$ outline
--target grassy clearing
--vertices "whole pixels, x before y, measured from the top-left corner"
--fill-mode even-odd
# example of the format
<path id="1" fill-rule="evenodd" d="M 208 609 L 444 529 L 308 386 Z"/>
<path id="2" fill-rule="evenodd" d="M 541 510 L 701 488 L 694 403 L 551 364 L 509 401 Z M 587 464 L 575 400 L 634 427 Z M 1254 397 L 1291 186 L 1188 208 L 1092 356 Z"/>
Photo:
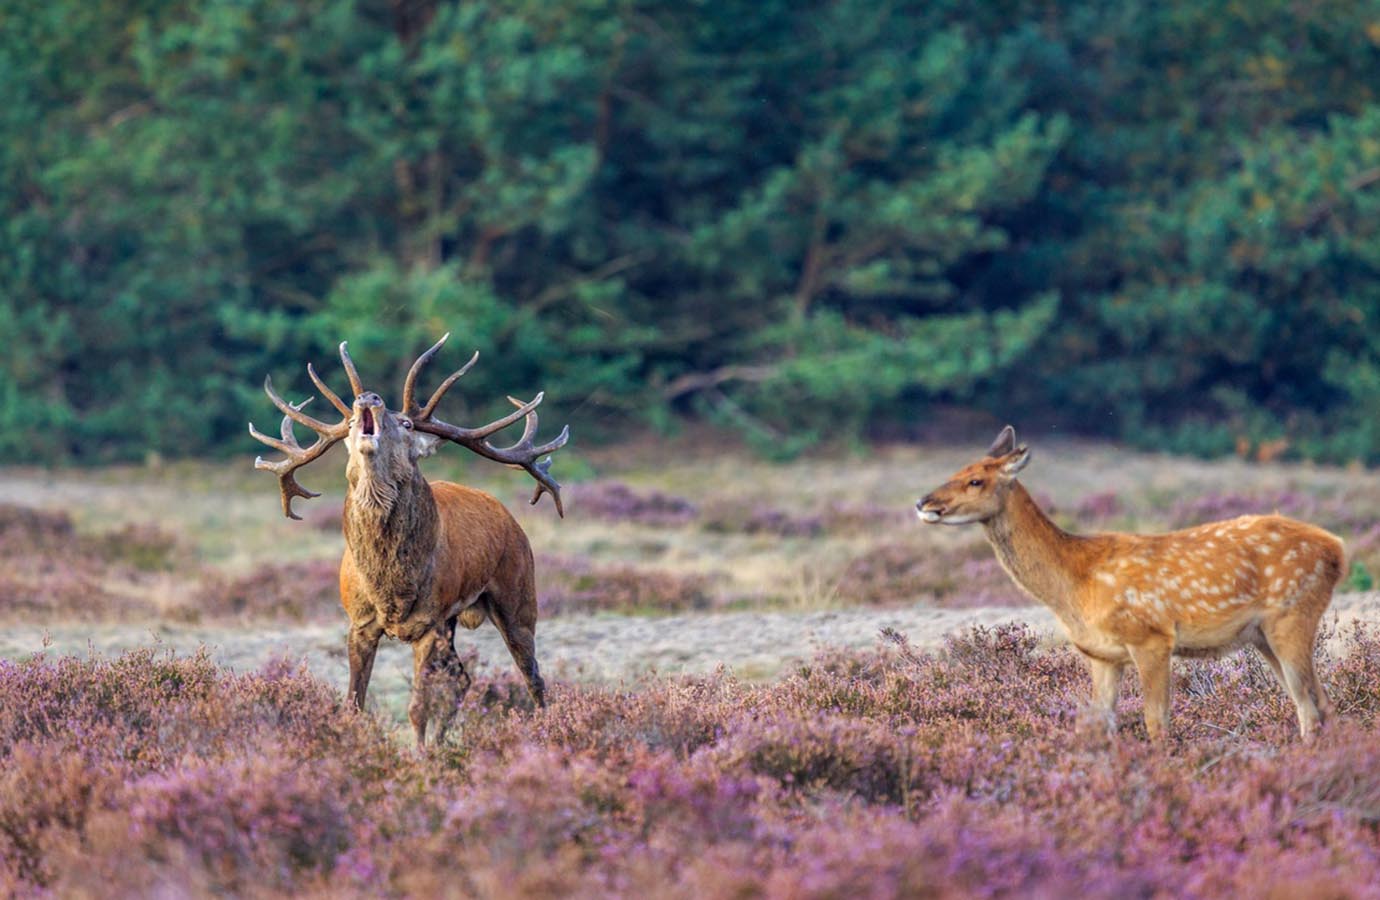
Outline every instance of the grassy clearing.
<path id="1" fill-rule="evenodd" d="M 957 607 L 1025 604 L 1026 600 L 1001 572 L 976 529 L 918 528 L 911 512 L 914 500 L 974 454 L 972 448 L 891 447 L 854 457 L 816 458 L 781 466 L 713 451 L 668 461 L 653 444 L 568 459 L 567 519 L 557 520 L 549 504 L 527 506 L 528 487 L 518 474 L 460 457 L 443 457 L 428 468 L 429 476 L 461 480 L 495 492 L 520 517 L 538 555 L 543 616 L 599 611 L 654 613 L 766 608 L 794 610 L 920 604 Z M 168 621 L 328 620 L 336 614 L 332 568 L 343 546 L 339 532 L 343 455 L 333 454 L 305 478 L 326 496 L 298 504 L 306 522 L 282 519 L 273 478 L 240 464 L 193 464 L 67 472 L 0 469 L 0 552 L 10 571 L 0 601 L 0 617 L 49 622 L 63 618 Z M 1101 446 L 1036 441 L 1036 461 L 1022 479 L 1063 524 L 1080 530 L 1115 529 L 1159 530 L 1247 512 L 1279 510 L 1334 529 L 1345 538 L 1359 567 L 1351 586 L 1362 588 L 1380 563 L 1380 485 L 1367 473 L 1293 465 L 1261 465 L 1232 460 L 1212 463 L 1124 452 Z M 67 516 L 66 531 L 37 546 L 26 539 L 26 517 L 45 512 Z"/>

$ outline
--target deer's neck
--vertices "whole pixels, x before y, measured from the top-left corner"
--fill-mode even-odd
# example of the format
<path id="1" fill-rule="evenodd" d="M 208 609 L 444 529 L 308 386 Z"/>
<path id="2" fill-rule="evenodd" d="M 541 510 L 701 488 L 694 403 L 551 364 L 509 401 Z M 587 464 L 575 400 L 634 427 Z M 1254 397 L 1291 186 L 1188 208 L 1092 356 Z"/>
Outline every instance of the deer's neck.
<path id="1" fill-rule="evenodd" d="M 344 534 L 357 570 L 385 626 L 403 622 L 417 603 L 427 600 L 433 588 L 438 525 L 437 507 L 429 485 L 414 464 L 409 471 L 387 479 L 376 472 L 362 469 L 348 473 L 349 484 L 344 513 Z"/>
<path id="2" fill-rule="evenodd" d="M 999 562 L 1016 583 L 1034 598 L 1052 609 L 1060 619 L 1069 622 L 1080 618 L 1075 603 L 1075 590 L 1081 569 L 1080 560 L 1085 539 L 1062 530 L 1045 515 L 1018 481 L 1011 486 L 1001 512 L 983 523 L 986 536 L 993 547 Z"/>

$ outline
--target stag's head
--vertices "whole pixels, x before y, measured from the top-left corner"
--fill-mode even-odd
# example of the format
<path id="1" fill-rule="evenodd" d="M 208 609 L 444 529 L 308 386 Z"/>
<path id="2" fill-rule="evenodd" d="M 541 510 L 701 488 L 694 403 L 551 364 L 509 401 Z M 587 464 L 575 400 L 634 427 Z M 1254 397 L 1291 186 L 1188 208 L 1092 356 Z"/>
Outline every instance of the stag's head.
<path id="1" fill-rule="evenodd" d="M 309 363 L 308 374 L 320 392 L 345 418 L 333 426 L 301 412 L 308 401 L 292 405 L 281 398 L 266 378 L 264 391 L 284 415 L 281 440 L 260 433 L 250 424 L 250 433 L 257 439 L 287 455 L 276 463 L 257 458 L 255 466 L 279 474 L 284 513 L 291 518 L 299 518 L 291 509 L 292 498 L 320 496 L 296 483 L 294 471 L 324 454 L 332 445 L 343 440 L 348 451 L 347 476 L 356 493 L 387 497 L 403 479 L 417 476 L 417 460 L 432 454 L 443 440 L 455 442 L 486 458 L 528 471 L 538 483 L 531 503 L 535 504 L 543 492 L 552 494 L 559 514 L 563 514 L 558 484 L 549 474 L 550 458 L 539 458 L 561 448 L 568 441 L 568 427 L 549 443 L 535 447 L 533 441 L 538 425 L 535 409 L 543 399 L 542 393 L 526 403 L 510 398 L 517 410 L 478 428 L 460 428 L 435 418 L 433 413 L 444 394 L 478 359 L 477 351 L 466 365 L 446 378 L 423 407 L 416 402 L 415 387 L 418 374 L 449 338 L 445 336 L 416 360 L 406 376 L 400 411 L 389 410 L 379 394 L 365 390 L 344 342 L 340 346 L 340 355 L 355 397 L 350 406 L 328 388 Z M 524 418 L 524 434 L 514 445 L 502 448 L 493 446 L 486 438 Z M 303 448 L 296 440 L 292 424 L 301 424 L 319 435 L 313 445 Z"/>
<path id="2" fill-rule="evenodd" d="M 959 470 L 942 485 L 927 495 L 916 504 L 918 516 L 926 524 L 960 525 L 986 521 L 996 515 L 1002 508 L 1015 477 L 1029 462 L 1029 449 L 1023 445 L 1016 446 L 1014 429 L 1007 425 L 982 458 Z"/>
<path id="3" fill-rule="evenodd" d="M 347 479 L 357 500 L 371 506 L 390 508 L 398 493 L 398 486 L 407 480 L 421 476 L 416 461 L 433 453 L 441 439 L 433 435 L 416 431 L 410 418 L 403 414 L 388 410 L 382 398 L 374 392 L 367 391 L 356 395 L 344 442 L 348 452 Z"/>

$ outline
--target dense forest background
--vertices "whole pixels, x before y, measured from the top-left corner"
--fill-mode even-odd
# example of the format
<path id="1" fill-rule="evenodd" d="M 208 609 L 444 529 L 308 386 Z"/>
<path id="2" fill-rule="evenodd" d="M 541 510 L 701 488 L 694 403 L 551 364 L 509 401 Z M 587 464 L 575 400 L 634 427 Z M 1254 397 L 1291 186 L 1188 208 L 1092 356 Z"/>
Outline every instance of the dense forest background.
<path id="1" fill-rule="evenodd" d="M 345 337 L 367 380 L 393 400 L 409 361 L 445 330 L 457 332 L 441 368 L 480 348 L 485 358 L 446 403 L 452 420 L 497 411 L 504 394 L 548 390 L 550 412 L 584 439 L 696 417 L 735 427 L 762 446 L 787 455 L 815 441 L 902 435 L 939 405 L 957 405 L 1174 450 L 1221 452 L 1283 439 L 1294 456 L 1380 460 L 1380 10 L 1372 0 L 928 0 L 912 3 L 877 0 L 563 0 L 451 3 L 434 0 L 11 0 L 0 9 L 0 451 L 6 460 L 97 460 L 259 450 L 243 427 L 275 419 L 259 387 L 266 372 L 293 398 L 307 394 L 306 360 L 343 388 L 333 349 Z"/>

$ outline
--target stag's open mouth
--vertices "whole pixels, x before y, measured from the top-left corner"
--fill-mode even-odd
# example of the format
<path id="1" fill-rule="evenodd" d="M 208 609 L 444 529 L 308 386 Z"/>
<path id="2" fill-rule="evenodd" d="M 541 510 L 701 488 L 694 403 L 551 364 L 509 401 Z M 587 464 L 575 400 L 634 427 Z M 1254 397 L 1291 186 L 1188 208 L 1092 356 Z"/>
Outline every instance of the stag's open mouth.
<path id="1" fill-rule="evenodd" d="M 375 435 L 375 420 L 372 412 L 368 407 L 361 409 L 361 417 L 360 419 L 362 435 L 371 436 Z"/>

